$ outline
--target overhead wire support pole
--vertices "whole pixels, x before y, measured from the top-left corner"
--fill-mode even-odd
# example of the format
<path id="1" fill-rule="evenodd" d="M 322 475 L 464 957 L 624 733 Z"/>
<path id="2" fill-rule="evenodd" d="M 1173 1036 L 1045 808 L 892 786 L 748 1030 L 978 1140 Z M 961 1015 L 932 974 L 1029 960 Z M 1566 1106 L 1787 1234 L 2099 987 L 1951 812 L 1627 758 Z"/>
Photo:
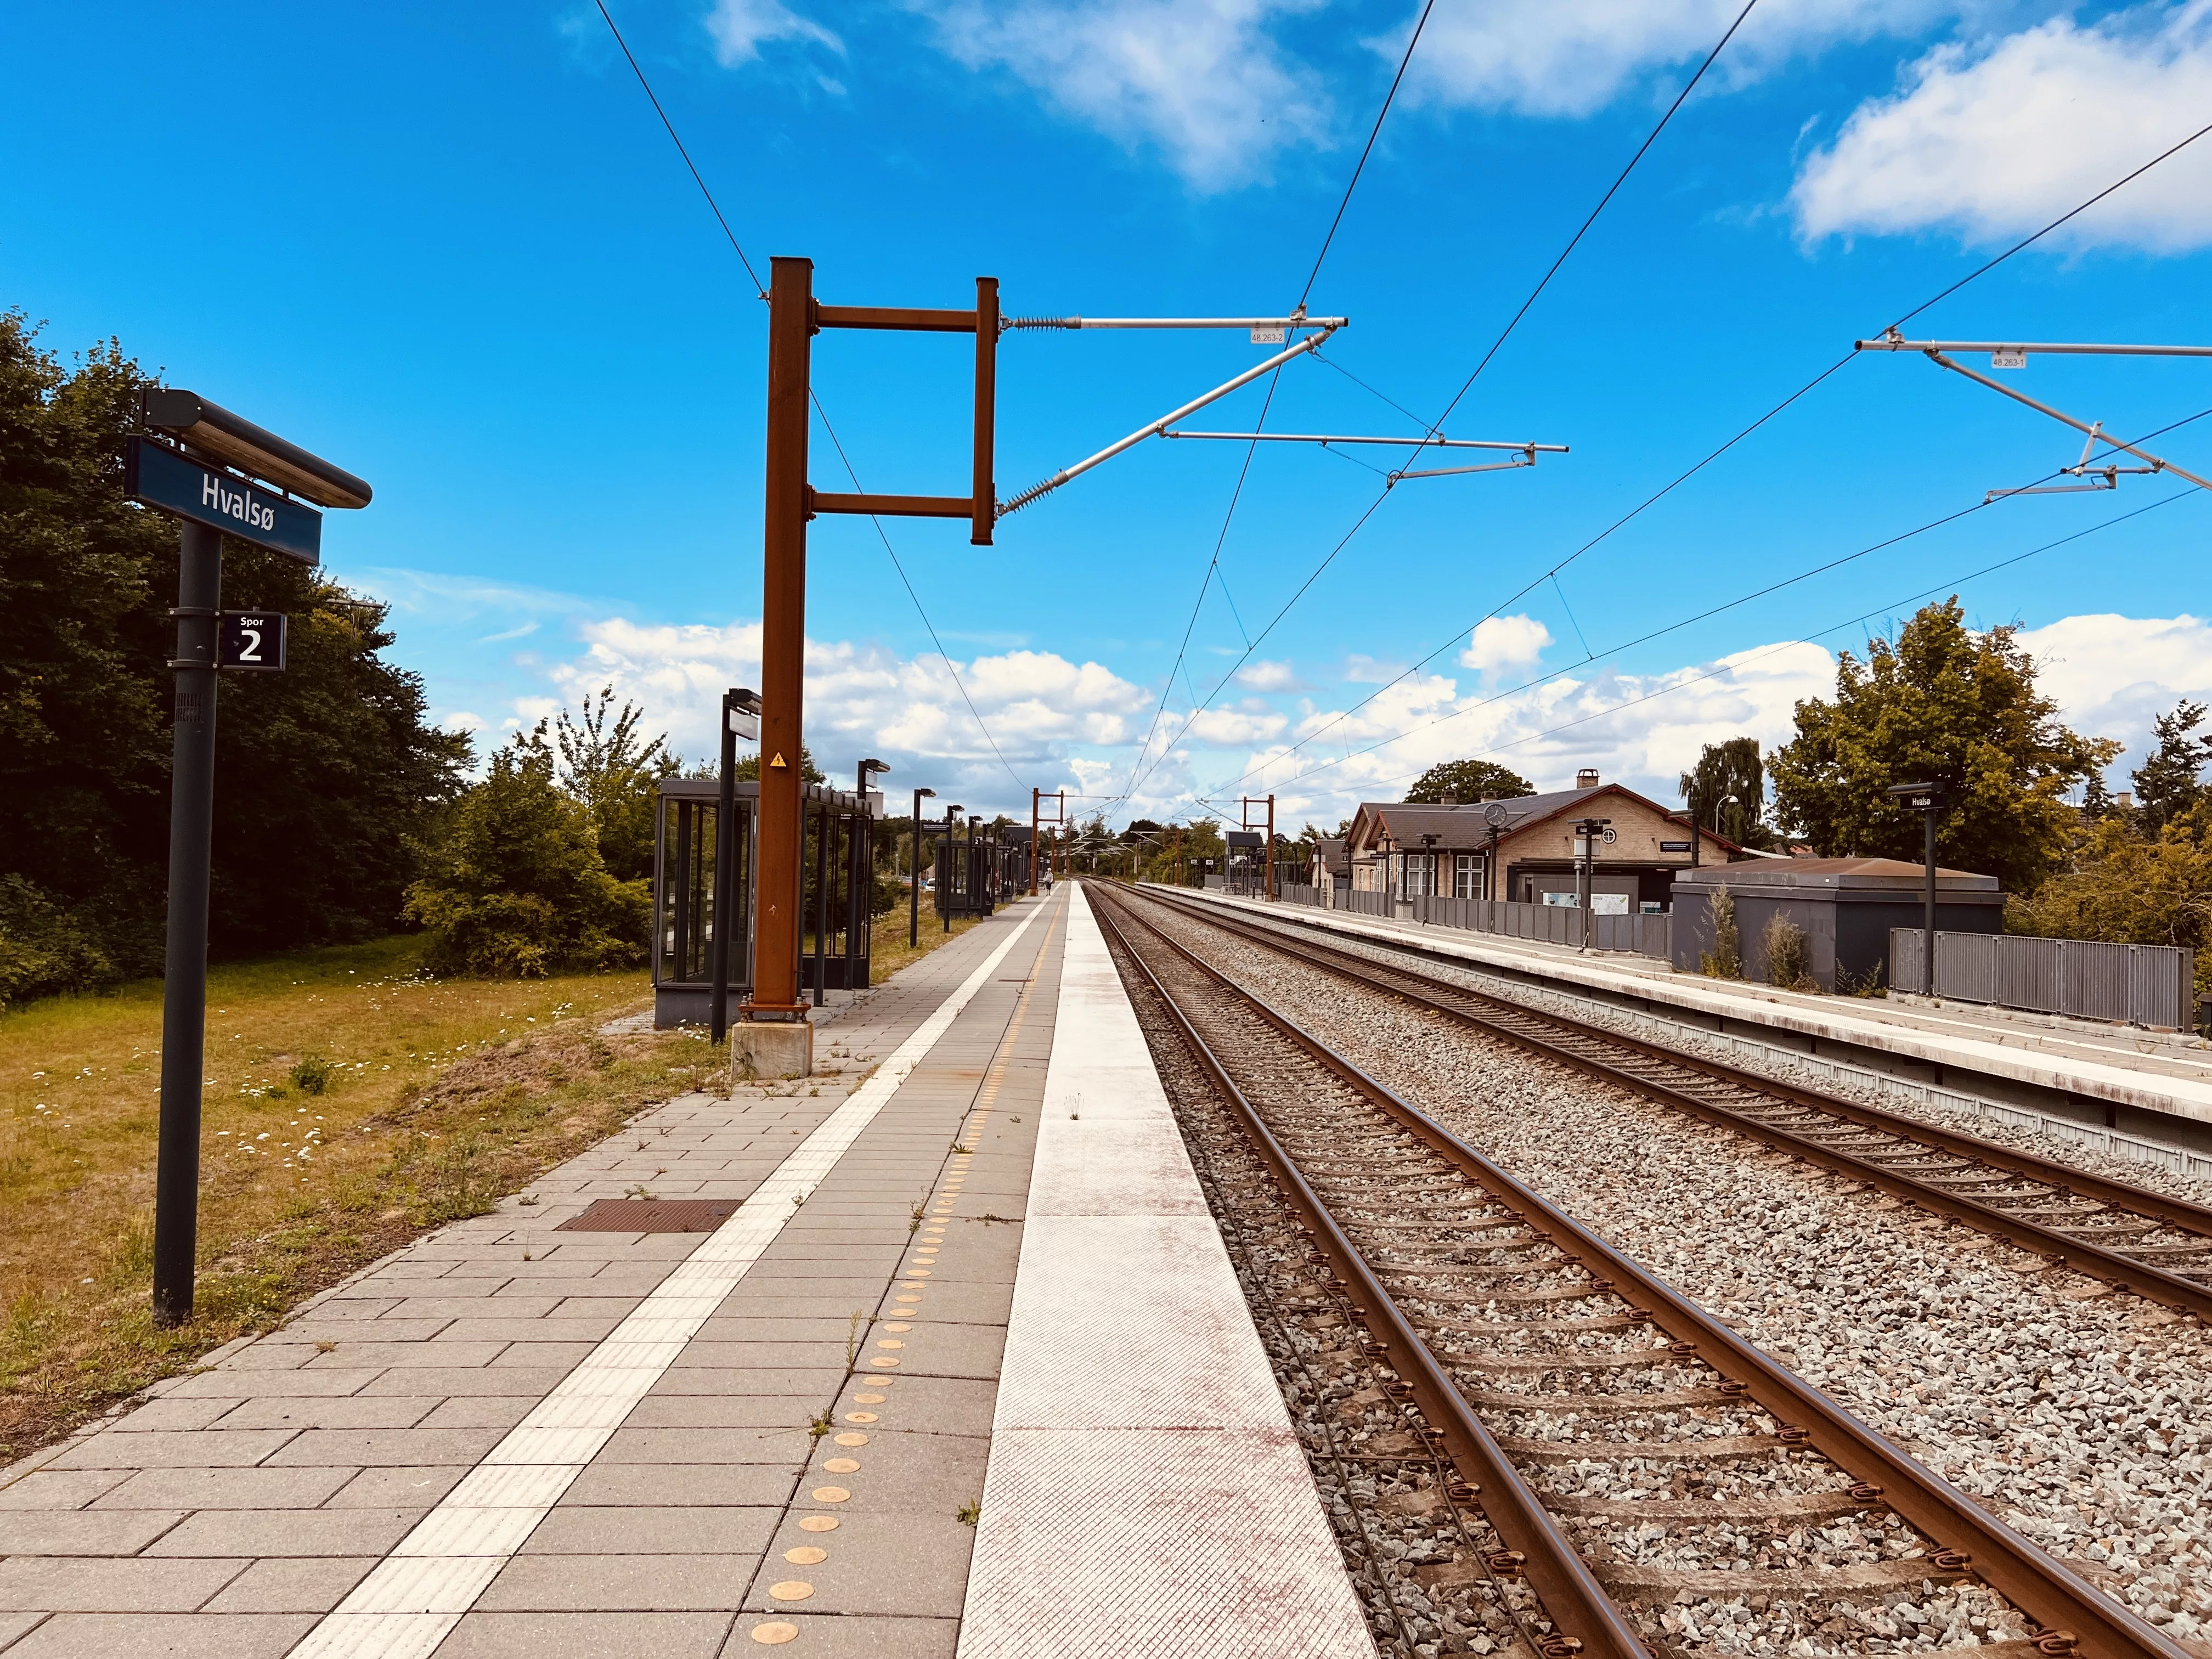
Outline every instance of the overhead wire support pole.
<path id="1" fill-rule="evenodd" d="M 1931 343 L 1918 348 L 1930 361 L 2086 434 L 2094 441 L 2105 441 L 2118 452 L 2129 453 L 2146 462 L 2152 472 L 2168 471 L 2203 489 L 2212 489 L 2211 482 L 2136 447 L 2110 437 L 2102 431 L 2101 423 L 2085 422 L 1954 360 Z M 1905 349 L 1905 342 L 1855 342 L 1860 349 Z M 2064 470 L 2080 475 L 2087 465 L 2087 451 L 2082 464 Z"/>
<path id="2" fill-rule="evenodd" d="M 1103 450 L 1058 472 L 1047 480 L 1019 494 L 1000 507 L 998 516 L 1003 518 L 1150 437 L 1156 436 L 1177 422 L 1323 343 L 1343 322 L 1340 319 L 1327 319 L 1315 325 L 1321 331 L 1294 344 L 1171 412 L 1144 426 Z"/>
<path id="3" fill-rule="evenodd" d="M 1366 445 L 1425 448 L 1465 448 L 1534 453 L 1571 453 L 1569 446 L 1501 441 L 1450 440 L 1441 435 L 1384 436 L 1370 435 L 1206 432 L 1178 430 L 1164 433 L 1162 436 L 1176 439 Z"/>

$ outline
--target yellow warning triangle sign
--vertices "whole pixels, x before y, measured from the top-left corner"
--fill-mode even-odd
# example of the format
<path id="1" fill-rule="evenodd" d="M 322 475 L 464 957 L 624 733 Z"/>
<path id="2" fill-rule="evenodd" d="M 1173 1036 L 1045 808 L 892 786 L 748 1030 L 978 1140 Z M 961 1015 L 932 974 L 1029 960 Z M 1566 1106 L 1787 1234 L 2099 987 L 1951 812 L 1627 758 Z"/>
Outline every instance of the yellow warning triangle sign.
<path id="1" fill-rule="evenodd" d="M 782 755 L 779 752 L 775 755 L 770 763 L 771 769 L 787 769 L 787 763 Z"/>

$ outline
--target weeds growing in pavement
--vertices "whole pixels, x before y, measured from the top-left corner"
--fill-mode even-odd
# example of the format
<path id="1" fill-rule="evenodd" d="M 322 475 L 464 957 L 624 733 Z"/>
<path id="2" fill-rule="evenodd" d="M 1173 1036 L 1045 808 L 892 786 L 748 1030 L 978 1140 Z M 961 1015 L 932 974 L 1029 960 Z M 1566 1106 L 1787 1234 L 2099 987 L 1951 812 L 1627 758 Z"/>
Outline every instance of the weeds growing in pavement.
<path id="1" fill-rule="evenodd" d="M 980 1500 L 971 1500 L 956 1510 L 955 1519 L 963 1524 L 974 1528 L 979 1524 L 981 1510 Z"/>
<path id="2" fill-rule="evenodd" d="M 1741 934 L 1735 917 L 1734 898 L 1724 885 L 1716 885 L 1709 899 L 1709 909 L 1713 926 L 1714 949 L 1700 955 L 1701 971 L 1708 976 L 1733 979 L 1741 977 L 1742 965 Z"/>

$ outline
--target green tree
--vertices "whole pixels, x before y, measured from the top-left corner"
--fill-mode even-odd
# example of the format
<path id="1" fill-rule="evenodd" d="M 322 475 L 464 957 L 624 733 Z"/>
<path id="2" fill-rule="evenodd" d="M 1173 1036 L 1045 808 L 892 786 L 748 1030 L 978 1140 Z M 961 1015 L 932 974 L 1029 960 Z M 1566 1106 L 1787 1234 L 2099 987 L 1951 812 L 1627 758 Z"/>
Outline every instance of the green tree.
<path id="1" fill-rule="evenodd" d="M 121 458 L 149 377 L 111 340 L 64 367 L 18 313 L 0 314 L 0 953 L 18 963 L 3 995 L 19 998 L 160 971 L 166 903 L 171 652 L 178 556 L 176 524 L 124 499 Z M 416 866 L 413 847 L 461 787 L 471 751 L 466 738 L 428 726 L 421 680 L 385 660 L 384 612 L 291 559 L 226 540 L 224 604 L 283 611 L 293 618 L 287 672 L 223 677 L 217 719 L 210 940 L 217 957 L 364 937 L 394 927 Z"/>
<path id="2" fill-rule="evenodd" d="M 1469 759 L 1440 763 L 1426 770 L 1402 797 L 1407 804 L 1440 803 L 1447 795 L 1462 804 L 1496 799 L 1511 799 L 1536 793 L 1534 785 L 1504 765 L 1484 760 Z"/>
<path id="3" fill-rule="evenodd" d="M 1680 775 L 1678 787 L 1690 815 L 1700 824 L 1742 847 L 1765 848 L 1774 840 L 1764 823 L 1765 774 L 1757 739 L 1741 735 L 1718 744 L 1705 744 L 1692 770 Z"/>
<path id="4" fill-rule="evenodd" d="M 644 742 L 637 734 L 643 711 L 628 701 L 613 714 L 611 686 L 584 697 L 580 714 L 573 718 L 565 708 L 557 716 L 555 738 L 560 761 L 560 787 L 586 806 L 605 866 L 618 880 L 649 879 L 653 871 L 659 779 L 679 769 L 681 763 L 667 750 L 665 733 Z"/>
<path id="5" fill-rule="evenodd" d="M 2059 724 L 2056 703 L 2036 690 L 2034 663 L 2008 626 L 1972 632 L 1954 597 L 1917 612 L 1893 640 L 1871 638 L 1863 664 L 1848 650 L 1840 658 L 1835 701 L 1809 699 L 1796 705 L 1796 737 L 1769 755 L 1767 767 L 1783 826 L 1828 855 L 1920 858 L 1922 833 L 1917 815 L 1891 805 L 1882 792 L 1892 784 L 1932 780 L 1948 787 L 1953 803 L 1938 826 L 1937 853 L 1944 864 L 1997 876 L 2009 890 L 2031 892 L 2065 855 L 2077 815 L 2061 797 L 2112 759 L 2118 745 L 2080 736 Z"/>
<path id="6" fill-rule="evenodd" d="M 540 977 L 556 971 L 596 970 L 633 965 L 643 960 L 649 927 L 649 884 L 646 880 L 618 881 L 605 870 L 588 809 L 558 787 L 554 757 L 541 727 L 494 752 L 488 774 L 456 805 L 424 877 L 409 890 L 407 912 L 429 935 L 427 964 L 433 971 L 499 977 Z"/>
<path id="7" fill-rule="evenodd" d="M 2212 735 L 2199 737 L 2193 734 L 2207 713 L 2205 705 L 2183 699 L 2170 714 L 2155 717 L 2153 725 L 2158 742 L 2154 750 L 2130 776 L 2143 831 L 2154 838 L 2167 824 L 2191 811 L 2205 799 L 2208 793 L 2201 775 L 2212 763 Z"/>
<path id="8" fill-rule="evenodd" d="M 2198 989 L 2212 991 L 2212 802 L 2168 821 L 2154 836 L 2118 814 L 2087 822 L 2069 868 L 2047 879 L 2033 895 L 2009 898 L 2005 923 L 2010 932 L 2039 936 L 2190 947 L 2196 951 Z"/>

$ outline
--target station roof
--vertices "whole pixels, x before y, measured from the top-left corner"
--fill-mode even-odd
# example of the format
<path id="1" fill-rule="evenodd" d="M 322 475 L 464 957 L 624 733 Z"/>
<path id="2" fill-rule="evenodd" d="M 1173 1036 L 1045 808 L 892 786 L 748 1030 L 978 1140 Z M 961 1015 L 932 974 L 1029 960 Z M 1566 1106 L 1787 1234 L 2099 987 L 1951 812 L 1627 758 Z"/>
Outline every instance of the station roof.
<path id="1" fill-rule="evenodd" d="M 1454 804 L 1362 803 L 1355 814 L 1351 837 L 1354 843 L 1370 846 L 1386 828 L 1399 848 L 1420 850 L 1423 836 L 1435 834 L 1437 851 L 1485 851 L 1490 844 L 1490 826 L 1484 817 L 1487 808 L 1498 805 L 1507 811 L 1499 836 L 1508 838 L 1547 819 L 1579 815 L 1586 806 L 1595 807 L 1607 797 L 1626 797 L 1688 829 L 1686 817 L 1616 783 L 1527 795 L 1496 801 Z M 1701 831 L 1703 839 L 1726 852 L 1741 851 L 1735 843 L 1709 830 Z"/>
<path id="2" fill-rule="evenodd" d="M 1908 896 L 1924 889 L 1925 866 L 1888 858 L 1840 857 L 1774 859 L 1685 871 L 1677 878 L 1677 884 L 1807 890 L 1899 891 Z M 1937 867 L 1938 891 L 1996 896 L 2001 887 L 1998 877 Z"/>

